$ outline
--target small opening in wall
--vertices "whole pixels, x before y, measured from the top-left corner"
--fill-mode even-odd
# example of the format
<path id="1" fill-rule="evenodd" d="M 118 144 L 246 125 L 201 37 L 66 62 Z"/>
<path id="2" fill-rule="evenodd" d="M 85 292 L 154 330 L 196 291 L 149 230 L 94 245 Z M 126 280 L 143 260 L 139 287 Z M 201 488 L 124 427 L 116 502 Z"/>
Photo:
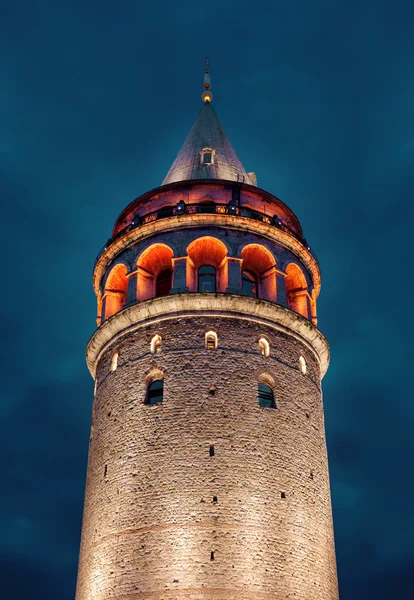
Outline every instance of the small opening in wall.
<path id="1" fill-rule="evenodd" d="M 111 411 L 108 411 L 107 416 L 110 417 L 111 415 Z"/>
<path id="2" fill-rule="evenodd" d="M 151 341 L 150 348 L 151 353 L 153 354 L 160 351 L 161 349 L 161 345 L 162 339 L 160 335 L 156 334 L 157 335 L 154 335 Z"/>
<path id="3" fill-rule="evenodd" d="M 216 391 L 215 387 L 211 387 L 209 391 L 209 395 L 213 397 L 214 396 L 215 396 Z"/>
<path id="4" fill-rule="evenodd" d="M 307 411 L 306 413 L 306 418 L 309 419 L 310 417 L 310 415 Z"/>
<path id="5" fill-rule="evenodd" d="M 313 481 L 314 477 L 314 473 L 312 469 L 310 472 L 310 477 Z"/>
<path id="6" fill-rule="evenodd" d="M 215 452 L 214 445 L 210 445 L 209 454 L 211 457 L 214 456 Z"/>
<path id="7" fill-rule="evenodd" d="M 211 561 L 215 560 L 214 559 L 214 551 L 211 551 L 210 558 Z"/>
<path id="8" fill-rule="evenodd" d="M 113 372 L 117 369 L 118 363 L 118 353 L 116 352 L 112 355 L 111 364 L 111 371 Z"/>
<path id="9" fill-rule="evenodd" d="M 299 361 L 299 367 L 301 372 L 305 375 L 307 372 L 307 365 L 305 359 L 304 360 L 303 356 L 300 356 Z"/>
<path id="10" fill-rule="evenodd" d="M 210 331 L 205 334 L 205 344 L 207 349 L 211 349 L 212 350 L 217 349 L 218 343 L 218 337 L 216 333 L 212 331 Z"/>
<path id="11" fill-rule="evenodd" d="M 217 496 L 213 496 L 213 503 L 217 503 L 218 501 L 218 500 Z"/>
<path id="12" fill-rule="evenodd" d="M 104 470 L 104 477 L 108 476 L 107 475 L 107 471 L 108 469 L 107 465 L 105 465 Z"/>
<path id="13" fill-rule="evenodd" d="M 281 492 L 281 499 L 285 499 L 286 497 L 286 493 L 285 492 Z"/>
<path id="14" fill-rule="evenodd" d="M 259 339 L 259 345 L 261 352 L 262 356 L 267 357 L 269 356 L 270 351 L 270 347 L 269 342 L 263 337 Z"/>

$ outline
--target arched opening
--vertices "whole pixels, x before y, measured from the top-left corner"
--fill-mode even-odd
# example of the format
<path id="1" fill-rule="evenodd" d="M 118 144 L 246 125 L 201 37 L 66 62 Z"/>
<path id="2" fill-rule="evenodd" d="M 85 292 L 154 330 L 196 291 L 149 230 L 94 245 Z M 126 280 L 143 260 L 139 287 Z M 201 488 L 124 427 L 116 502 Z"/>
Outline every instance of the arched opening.
<path id="1" fill-rule="evenodd" d="M 228 285 L 227 249 L 224 243 L 218 239 L 210 236 L 205 236 L 195 240 L 188 246 L 187 251 L 188 256 L 187 265 L 187 285 L 190 291 L 211 292 L 225 292 Z"/>
<path id="2" fill-rule="evenodd" d="M 117 264 L 110 272 L 107 278 L 104 291 L 105 311 L 104 319 L 107 319 L 122 309 L 122 308 L 126 302 L 128 285 L 127 270 L 126 266 L 123 264 Z"/>
<path id="3" fill-rule="evenodd" d="M 151 405 L 157 404 L 163 402 L 163 380 L 154 380 L 149 384 L 147 389 L 146 404 Z"/>
<path id="4" fill-rule="evenodd" d="M 202 265 L 198 270 L 198 292 L 216 292 L 216 270 L 213 266 L 207 265 Z"/>
<path id="5" fill-rule="evenodd" d="M 267 339 L 263 337 L 262 336 L 259 340 L 259 347 L 261 351 L 261 353 L 264 357 L 268 357 L 270 353 L 270 345 Z"/>
<path id="6" fill-rule="evenodd" d="M 160 296 L 167 295 L 171 289 L 172 283 L 173 264 L 172 262 L 173 252 L 171 248 L 165 244 L 157 243 L 146 249 L 140 256 L 137 262 L 138 277 L 137 278 L 137 300 L 141 301 Z"/>
<path id="7" fill-rule="evenodd" d="M 205 345 L 207 349 L 215 350 L 218 346 L 218 338 L 217 333 L 213 331 L 210 331 L 205 334 Z"/>
<path id="8" fill-rule="evenodd" d="M 259 376 L 258 389 L 258 402 L 261 407 L 266 408 L 276 408 L 276 404 L 274 396 L 275 381 L 270 375 L 266 374 L 262 374 Z"/>
<path id="9" fill-rule="evenodd" d="M 276 273 L 275 269 L 276 263 L 275 258 L 269 250 L 260 244 L 249 244 L 243 248 L 241 253 L 242 259 L 242 290 L 246 295 L 257 296 L 266 300 L 276 302 Z"/>
<path id="10" fill-rule="evenodd" d="M 307 291 L 307 284 L 305 276 L 299 266 L 291 262 L 286 269 L 286 291 L 288 304 L 291 309 L 309 319 Z"/>
<path id="11" fill-rule="evenodd" d="M 257 280 L 256 275 L 251 272 L 246 270 L 242 272 L 242 294 L 250 296 L 257 297 Z"/>
<path id="12" fill-rule="evenodd" d="M 116 352 L 112 355 L 111 362 L 111 370 L 112 372 L 116 371 L 116 370 L 118 366 L 118 359 L 119 355 L 118 352 Z"/>
<path id="13" fill-rule="evenodd" d="M 162 339 L 160 335 L 156 334 L 152 337 L 151 341 L 150 348 L 152 354 L 153 354 L 160 351 L 161 349 L 161 345 Z"/>

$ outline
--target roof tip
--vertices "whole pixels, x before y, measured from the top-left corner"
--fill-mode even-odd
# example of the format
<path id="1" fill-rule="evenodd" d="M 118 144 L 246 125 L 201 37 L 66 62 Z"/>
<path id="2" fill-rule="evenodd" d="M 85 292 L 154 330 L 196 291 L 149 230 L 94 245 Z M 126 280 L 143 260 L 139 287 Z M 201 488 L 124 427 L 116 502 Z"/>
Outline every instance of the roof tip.
<path id="1" fill-rule="evenodd" d="M 203 83 L 204 90 L 201 96 L 203 101 L 207 104 L 211 102 L 213 98 L 213 94 L 210 90 L 211 86 L 210 71 L 209 58 L 206 54 L 205 60 L 205 64 L 204 85 Z"/>

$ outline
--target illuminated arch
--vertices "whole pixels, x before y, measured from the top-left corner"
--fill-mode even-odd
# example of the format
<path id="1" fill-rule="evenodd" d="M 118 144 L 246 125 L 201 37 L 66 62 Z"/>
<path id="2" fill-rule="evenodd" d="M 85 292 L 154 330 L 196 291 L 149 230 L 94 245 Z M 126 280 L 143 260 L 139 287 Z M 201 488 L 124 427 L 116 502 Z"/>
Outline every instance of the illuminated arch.
<path id="1" fill-rule="evenodd" d="M 242 282 L 246 282 L 245 291 L 249 292 L 247 278 L 253 275 L 256 280 L 256 293 L 247 293 L 247 295 L 255 295 L 266 300 L 276 302 L 276 261 L 272 253 L 265 246 L 258 244 L 249 244 L 243 248 L 241 252 L 242 262 Z"/>
<path id="2" fill-rule="evenodd" d="M 137 297 L 138 301 L 142 301 L 159 296 L 168 294 L 172 286 L 173 264 L 172 260 L 173 254 L 173 250 L 165 244 L 161 243 L 155 243 L 142 252 L 137 261 L 137 269 L 138 273 L 137 280 Z"/>
<path id="3" fill-rule="evenodd" d="M 117 312 L 120 311 L 126 302 L 128 285 L 127 268 L 124 264 L 118 264 L 112 268 L 107 278 L 105 286 L 103 300 L 104 298 L 105 313 L 103 318 L 107 319 Z"/>
<path id="4" fill-rule="evenodd" d="M 217 238 L 210 236 L 204 236 L 191 242 L 187 249 L 188 260 L 187 261 L 187 285 L 190 291 L 203 291 L 199 289 L 199 269 L 205 267 L 211 267 L 215 269 L 215 283 L 213 291 L 225 292 L 228 285 L 228 269 L 227 258 L 228 250 L 225 244 Z"/>
<path id="5" fill-rule="evenodd" d="M 300 267 L 294 263 L 290 263 L 286 269 L 286 291 L 288 304 L 291 309 L 309 319 L 308 302 L 308 291 L 306 279 L 304 274 Z"/>

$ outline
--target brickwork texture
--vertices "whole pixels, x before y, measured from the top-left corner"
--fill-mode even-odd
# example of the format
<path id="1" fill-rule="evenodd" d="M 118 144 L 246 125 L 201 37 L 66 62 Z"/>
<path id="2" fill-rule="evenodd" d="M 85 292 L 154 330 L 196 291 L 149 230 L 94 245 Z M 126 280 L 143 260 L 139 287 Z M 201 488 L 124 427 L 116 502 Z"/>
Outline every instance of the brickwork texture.
<path id="1" fill-rule="evenodd" d="M 337 600 L 338 594 L 319 363 L 313 351 L 296 336 L 236 316 L 216 317 L 205 315 L 159 320 L 117 336 L 98 357 L 77 592 L 76 600 L 213 600 L 251 600 L 268 599 Z M 272 383 L 277 408 L 263 408 L 258 404 L 258 381 L 265 374 Z M 152 406 L 144 404 L 149 381 L 164 379 L 163 402 Z M 205 348 L 205 332 L 212 330 L 218 334 L 218 349 Z M 262 356 L 257 340 L 264 335 L 270 343 L 270 356 Z M 157 334 L 162 338 L 160 351 L 150 353 L 151 338 Z M 300 355 L 306 360 L 307 372 L 303 375 L 299 366 Z M 117 370 L 110 370 L 114 352 L 118 353 Z"/>

